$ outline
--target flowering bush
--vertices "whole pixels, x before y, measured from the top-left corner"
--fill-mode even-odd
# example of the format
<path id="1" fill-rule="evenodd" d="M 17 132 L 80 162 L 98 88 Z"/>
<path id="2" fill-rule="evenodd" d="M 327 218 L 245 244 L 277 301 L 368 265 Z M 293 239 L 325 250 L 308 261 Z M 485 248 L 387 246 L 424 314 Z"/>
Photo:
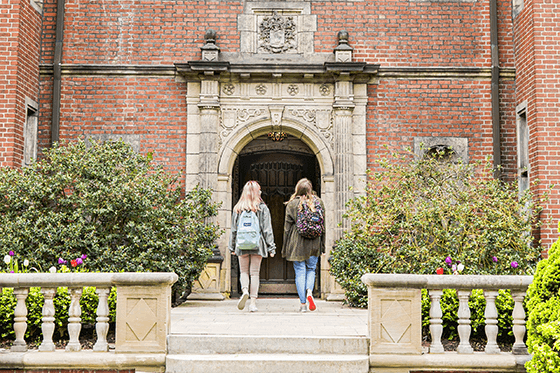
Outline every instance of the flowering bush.
<path id="1" fill-rule="evenodd" d="M 179 175 L 172 176 L 154 163 L 151 154 L 143 156 L 135 153 L 130 146 L 120 142 L 93 143 L 86 145 L 82 140 L 62 145 L 58 144 L 46 150 L 42 160 L 22 169 L 0 168 L 0 224 L 2 231 L 0 238 L 0 253 L 11 250 L 31 259 L 43 268 L 49 268 L 61 258 L 67 261 L 66 267 L 75 270 L 81 266 L 82 255 L 87 255 L 88 268 L 93 271 L 119 272 L 123 271 L 176 272 L 180 280 L 174 285 L 174 295 L 197 279 L 212 253 L 210 249 L 222 231 L 207 219 L 216 215 L 218 204 L 211 202 L 211 191 L 197 188 L 186 193 L 181 189 Z"/>
<path id="2" fill-rule="evenodd" d="M 4 271 L 0 270 L 0 272 L 17 273 L 26 273 L 30 270 L 37 271 L 37 269 L 33 267 L 34 268 L 29 267 L 30 263 L 28 259 L 20 260 L 14 251 L 10 250 L 4 257 L 3 261 L 6 266 L 6 270 Z"/>
<path id="3" fill-rule="evenodd" d="M 380 171 L 370 174 L 365 194 L 349 202 L 346 217 L 350 219 L 352 227 L 335 245 L 330 257 L 331 272 L 345 290 L 349 303 L 358 306 L 367 306 L 367 291 L 360 284 L 363 273 L 462 274 L 518 274 L 531 273 L 540 257 L 540 247 L 534 243 L 530 233 L 533 227 L 540 226 L 536 216 L 542 211 L 539 201 L 535 201 L 530 191 L 526 191 L 520 196 L 515 183 L 509 184 L 493 178 L 492 167 L 489 163 L 462 164 L 442 161 L 436 156 L 413 161 L 409 158 L 395 155 L 393 159 L 380 159 Z"/>

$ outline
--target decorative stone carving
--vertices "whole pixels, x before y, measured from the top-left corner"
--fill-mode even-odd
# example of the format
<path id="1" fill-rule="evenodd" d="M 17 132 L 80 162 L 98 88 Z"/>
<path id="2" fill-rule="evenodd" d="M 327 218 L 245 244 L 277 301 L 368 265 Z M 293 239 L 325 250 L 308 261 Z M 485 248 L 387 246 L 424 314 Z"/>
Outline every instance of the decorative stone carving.
<path id="1" fill-rule="evenodd" d="M 289 95 L 293 96 L 297 95 L 299 91 L 299 87 L 297 85 L 293 84 L 292 84 L 287 87 L 287 91 Z"/>
<path id="2" fill-rule="evenodd" d="M 333 135 L 332 131 L 333 125 L 333 121 L 332 110 L 328 109 L 312 109 L 296 108 L 292 108 L 288 110 L 288 115 L 292 117 L 296 118 L 301 121 L 302 120 L 307 124 L 311 126 L 316 128 L 332 147 L 333 143 Z"/>
<path id="3" fill-rule="evenodd" d="M 264 17 L 259 25 L 259 52 L 275 53 L 275 54 L 297 49 L 296 36 L 296 24 L 293 17 L 283 17 L 274 11 L 272 16 Z"/>
<path id="4" fill-rule="evenodd" d="M 235 90 L 235 86 L 231 83 L 227 83 L 223 85 L 222 91 L 223 93 L 228 96 L 233 94 Z"/>
<path id="5" fill-rule="evenodd" d="M 207 30 L 204 37 L 206 44 L 201 48 L 202 54 L 202 61 L 217 61 L 220 49 L 215 43 L 216 39 L 216 32 L 213 30 Z"/>
<path id="6" fill-rule="evenodd" d="M 260 84 L 255 87 L 255 92 L 259 95 L 265 95 L 267 91 L 267 87 L 263 84 Z"/>
<path id="7" fill-rule="evenodd" d="M 320 94 L 323 96 L 327 96 L 331 94 L 331 87 L 329 84 L 323 83 L 319 88 Z"/>
<path id="8" fill-rule="evenodd" d="M 334 49 L 335 57 L 336 62 L 352 62 L 352 56 L 353 48 L 348 44 L 348 40 L 349 36 L 347 31 L 343 30 L 338 33 L 339 45 Z"/>

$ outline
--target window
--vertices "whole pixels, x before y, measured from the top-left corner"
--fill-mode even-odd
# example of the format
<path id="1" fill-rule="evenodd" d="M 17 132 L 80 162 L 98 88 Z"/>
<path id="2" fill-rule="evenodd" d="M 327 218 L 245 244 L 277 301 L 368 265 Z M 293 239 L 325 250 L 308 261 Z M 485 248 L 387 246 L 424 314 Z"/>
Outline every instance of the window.
<path id="1" fill-rule="evenodd" d="M 521 193 L 529 188 L 529 175 L 530 171 L 529 158 L 529 149 L 528 145 L 529 141 L 529 131 L 526 116 L 526 103 L 525 103 L 518 106 L 517 111 L 517 136 L 518 158 L 517 164 L 518 168 L 518 172 L 519 192 Z"/>
<path id="2" fill-rule="evenodd" d="M 24 125 L 24 134 L 23 166 L 28 166 L 37 156 L 37 130 L 38 116 L 37 103 L 26 97 L 26 117 Z"/>

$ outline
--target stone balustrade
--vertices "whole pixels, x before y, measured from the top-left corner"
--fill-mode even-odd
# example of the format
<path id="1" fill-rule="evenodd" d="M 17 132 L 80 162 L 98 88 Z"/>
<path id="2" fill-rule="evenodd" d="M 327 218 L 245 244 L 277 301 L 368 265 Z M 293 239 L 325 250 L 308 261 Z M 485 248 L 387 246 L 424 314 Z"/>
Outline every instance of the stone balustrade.
<path id="1" fill-rule="evenodd" d="M 480 370 L 521 371 L 524 363 L 530 359 L 524 342 L 525 330 L 525 315 L 523 303 L 527 288 L 532 281 L 532 276 L 433 275 L 383 274 L 365 274 L 361 279 L 368 287 L 370 354 L 370 372 L 383 372 L 388 371 L 396 373 L 419 370 L 441 369 Z M 443 328 L 440 301 L 443 289 L 456 289 L 459 301 L 458 322 L 459 345 L 456 352 L 446 352 L 441 341 Z M 515 342 L 511 353 L 501 352 L 496 340 L 498 333 L 498 315 L 495 302 L 499 289 L 510 289 L 515 303 L 512 316 Z M 484 352 L 474 352 L 469 340 L 471 331 L 468 299 L 473 289 L 483 289 L 486 305 L 484 314 L 486 323 L 485 328 L 487 342 Z M 422 347 L 422 324 L 421 289 L 428 289 L 431 306 L 429 310 L 431 342 L 429 348 Z"/>
<path id="2" fill-rule="evenodd" d="M 0 274 L 0 288 L 13 288 L 17 303 L 14 312 L 14 329 L 16 337 L 10 351 L 0 351 L 0 366 L 17 369 L 101 369 L 105 370 L 118 369 L 133 369 L 145 371 L 164 371 L 171 310 L 171 285 L 178 280 L 175 273 L 26 273 L 24 274 Z M 97 338 L 92 351 L 82 351 L 79 339 L 81 328 L 81 315 L 80 298 L 84 286 L 95 287 L 99 299 L 95 329 Z M 43 338 L 38 350 L 29 350 L 24 337 L 27 326 L 27 309 L 25 303 L 30 287 L 40 287 L 44 298 L 44 305 L 42 309 L 42 330 Z M 55 351 L 55 346 L 52 338 L 55 327 L 55 309 L 53 300 L 58 287 L 67 287 L 71 298 L 69 309 L 68 327 L 69 341 L 64 351 Z M 113 285 L 117 290 L 116 329 L 115 348 L 110 351 L 107 336 L 109 328 L 109 315 L 108 296 Z"/>

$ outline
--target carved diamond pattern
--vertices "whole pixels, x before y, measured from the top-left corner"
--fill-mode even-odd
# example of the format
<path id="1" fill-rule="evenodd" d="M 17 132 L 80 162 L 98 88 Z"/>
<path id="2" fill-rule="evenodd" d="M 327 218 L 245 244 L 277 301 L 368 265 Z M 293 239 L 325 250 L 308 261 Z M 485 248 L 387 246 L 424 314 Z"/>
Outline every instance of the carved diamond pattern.
<path id="1" fill-rule="evenodd" d="M 144 299 L 140 299 L 128 314 L 127 317 L 127 323 L 136 336 L 140 341 L 144 340 L 147 335 L 156 323 L 157 317 Z"/>
<path id="2" fill-rule="evenodd" d="M 395 343 L 399 343 L 404 335 L 410 327 L 412 323 L 409 311 L 398 302 L 398 300 L 393 300 L 386 309 L 383 307 L 381 323 L 382 328 L 386 333 L 386 337 L 388 337 L 389 341 Z"/>

